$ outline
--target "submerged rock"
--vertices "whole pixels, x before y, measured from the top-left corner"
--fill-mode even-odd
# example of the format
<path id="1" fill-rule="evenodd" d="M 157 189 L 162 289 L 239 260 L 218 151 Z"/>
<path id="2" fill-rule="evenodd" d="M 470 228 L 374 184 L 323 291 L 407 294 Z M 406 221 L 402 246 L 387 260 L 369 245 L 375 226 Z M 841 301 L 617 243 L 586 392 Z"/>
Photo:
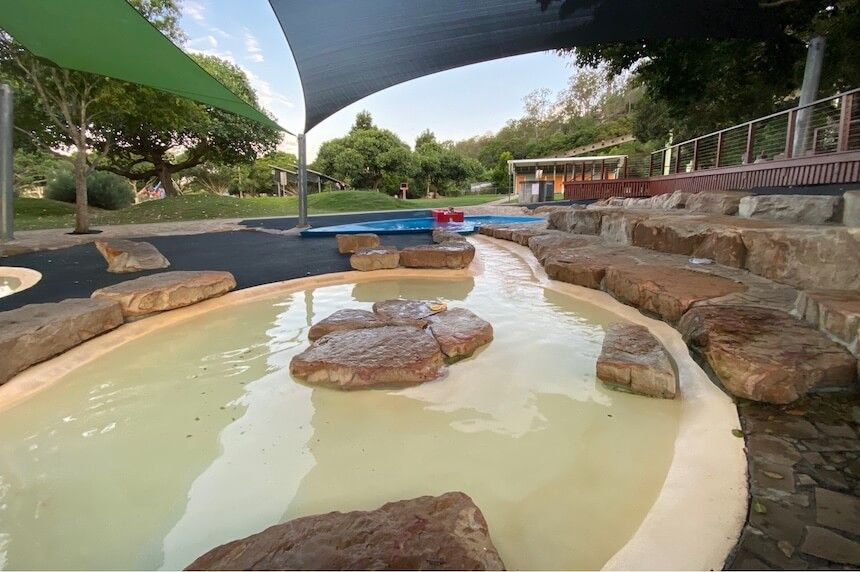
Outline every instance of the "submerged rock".
<path id="1" fill-rule="evenodd" d="M 361 233 L 357 234 L 336 234 L 336 240 L 339 253 L 344 254 L 349 254 L 354 253 L 357 249 L 365 247 L 370 248 L 380 246 L 380 240 L 378 235 L 371 233 Z"/>
<path id="2" fill-rule="evenodd" d="M 235 279 L 231 273 L 223 271 L 172 271 L 146 276 L 96 290 L 91 298 L 113 300 L 121 304 L 123 316 L 132 317 L 184 307 L 228 292 L 236 287 Z"/>
<path id="3" fill-rule="evenodd" d="M 504 570 L 504 565 L 490 538 L 487 523 L 480 510 L 468 496 L 460 492 L 450 492 L 436 497 L 428 496 L 388 503 L 373 511 L 334 512 L 304 517 L 271 527 L 257 534 L 222 545 L 201 556 L 188 566 L 187 570 Z"/>
<path id="4" fill-rule="evenodd" d="M 411 325 L 422 328 L 427 325 L 427 318 L 432 315 L 446 310 L 447 306 L 443 303 L 438 301 L 410 300 L 393 299 L 373 303 L 372 309 L 374 313 L 381 318 L 393 324 L 404 325 Z"/>
<path id="5" fill-rule="evenodd" d="M 611 385 L 621 386 L 635 393 L 653 397 L 674 398 L 676 394 L 677 379 L 667 352 L 657 338 L 644 326 L 626 323 L 613 323 L 607 329 L 602 348 L 596 367 L 597 377 L 602 381 Z"/>
<path id="6" fill-rule="evenodd" d="M 444 361 L 440 346 L 432 335 L 425 330 L 414 326 L 384 326 L 380 327 L 333 332 L 316 340 L 308 349 L 293 357 L 290 363 L 290 373 L 308 383 L 335 387 L 341 389 L 362 389 L 379 386 L 408 386 L 436 379 L 441 375 Z"/>
<path id="7" fill-rule="evenodd" d="M 170 266 L 169 262 L 156 247 L 149 243 L 141 241 L 135 241 L 120 239 L 99 239 L 94 242 L 96 247 L 108 263 L 108 272 L 115 273 L 123 273 L 165 268 Z"/>
<path id="8" fill-rule="evenodd" d="M 411 268 L 437 268 L 460 269 L 465 268 L 471 263 L 475 256 L 475 247 L 465 241 L 449 241 L 439 244 L 412 246 L 403 249 L 400 254 L 400 265 Z"/>
<path id="9" fill-rule="evenodd" d="M 10 311 L 0 312 L 0 384 L 4 383 L 20 371 L 57 355 L 87 340 L 117 327 L 123 323 L 122 311 L 118 303 L 108 300 L 78 299 L 68 299 L 57 303 L 31 304 Z"/>
<path id="10" fill-rule="evenodd" d="M 692 309 L 683 316 L 678 327 L 688 345 L 702 354 L 727 390 L 734 395 L 753 400 L 779 404 L 791 403 L 811 390 L 839 387 L 849 387 L 855 382 L 857 374 L 857 361 L 847 350 L 816 329 L 784 312 L 751 306 L 700 306 Z"/>
<path id="11" fill-rule="evenodd" d="M 391 324 L 388 321 L 369 311 L 357 309 L 341 309 L 326 318 L 315 324 L 309 330 L 308 335 L 308 339 L 313 341 L 333 332 L 367 328 L 375 328 Z"/>
<path id="12" fill-rule="evenodd" d="M 398 268 L 399 264 L 400 255 L 398 250 L 393 247 L 380 246 L 378 247 L 363 247 L 356 249 L 354 253 L 350 257 L 350 264 L 353 269 L 360 271 L 369 271 Z"/>
<path id="13" fill-rule="evenodd" d="M 466 308 L 454 308 L 429 317 L 429 327 L 440 346 L 443 353 L 449 358 L 455 359 L 469 356 L 476 350 L 493 340 L 493 328 L 490 323 L 482 319 Z"/>

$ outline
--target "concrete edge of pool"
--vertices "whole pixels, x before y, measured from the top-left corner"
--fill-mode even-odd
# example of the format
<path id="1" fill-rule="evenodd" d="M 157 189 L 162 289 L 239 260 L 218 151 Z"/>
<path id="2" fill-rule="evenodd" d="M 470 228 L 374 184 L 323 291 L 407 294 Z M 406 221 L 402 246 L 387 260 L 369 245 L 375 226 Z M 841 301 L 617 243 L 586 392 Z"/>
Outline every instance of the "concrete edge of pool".
<path id="1" fill-rule="evenodd" d="M 42 277 L 41 273 L 33 269 L 22 267 L 4 266 L 0 266 L 0 276 L 14 278 L 20 281 L 20 285 L 13 291 L 4 296 L 11 296 L 31 287 L 40 281 Z"/>
<path id="2" fill-rule="evenodd" d="M 541 285 L 612 312 L 622 319 L 648 327 L 664 345 L 676 364 L 679 375 L 681 412 L 672 460 L 657 498 L 634 535 L 603 565 L 605 570 L 639 569 L 643 570 L 674 569 L 708 570 L 720 568 L 736 543 L 746 518 L 747 504 L 747 479 L 744 441 L 734 436 L 731 431 L 740 427 L 737 412 L 731 399 L 716 387 L 690 355 L 679 333 L 667 324 L 647 317 L 602 292 L 550 280 L 527 247 L 480 236 L 471 239 L 479 246 L 475 262 L 465 270 L 421 270 L 404 268 L 371 272 L 341 272 L 272 283 L 229 293 L 221 297 L 126 324 L 21 373 L 0 387 L 0 412 L 45 388 L 71 371 L 132 340 L 176 323 L 214 310 L 315 287 L 398 278 L 452 279 L 479 276 L 483 271 L 479 244 L 492 244 L 508 251 L 525 261 Z"/>

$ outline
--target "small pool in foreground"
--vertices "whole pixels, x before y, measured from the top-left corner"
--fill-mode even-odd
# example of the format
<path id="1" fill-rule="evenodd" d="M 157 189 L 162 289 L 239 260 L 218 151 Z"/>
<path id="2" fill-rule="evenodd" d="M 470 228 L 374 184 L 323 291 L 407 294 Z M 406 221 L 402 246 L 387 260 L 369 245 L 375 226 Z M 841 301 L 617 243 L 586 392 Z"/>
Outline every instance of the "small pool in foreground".
<path id="1" fill-rule="evenodd" d="M 437 223 L 432 217 L 392 219 L 314 228 L 303 231 L 302 236 L 315 237 L 332 236 L 338 234 L 353 234 L 364 233 L 387 234 L 406 234 L 431 231 L 437 229 L 442 229 L 463 234 L 469 234 L 477 231 L 480 226 L 486 224 L 505 224 L 538 222 L 546 219 L 540 217 L 488 215 L 465 216 L 463 223 Z"/>
<path id="2" fill-rule="evenodd" d="M 41 278 L 41 273 L 27 268 L 17 267 L 8 267 L 0 266 L 0 298 L 6 297 L 26 289 L 37 283 Z"/>
<path id="3" fill-rule="evenodd" d="M 634 535 L 660 492 L 670 464 L 679 424 L 680 403 L 607 391 L 593 374 L 606 325 L 618 319 L 614 314 L 538 284 L 526 262 L 494 245 L 481 244 L 478 253 L 485 272 L 474 278 L 393 279 L 320 287 L 224 307 L 154 330 L 84 365 L 0 414 L 0 566 L 7 569 L 181 569 L 210 548 L 296 517 L 335 510 L 374 509 L 388 501 L 458 490 L 468 493 L 486 515 L 493 540 L 509 569 L 598 569 Z M 398 297 L 444 299 L 451 306 L 466 306 L 495 325 L 495 340 L 476 355 L 451 367 L 444 379 L 408 389 L 343 392 L 297 384 L 288 373 L 290 357 L 307 347 L 307 327 L 342 307 L 369 308 L 374 301 Z"/>

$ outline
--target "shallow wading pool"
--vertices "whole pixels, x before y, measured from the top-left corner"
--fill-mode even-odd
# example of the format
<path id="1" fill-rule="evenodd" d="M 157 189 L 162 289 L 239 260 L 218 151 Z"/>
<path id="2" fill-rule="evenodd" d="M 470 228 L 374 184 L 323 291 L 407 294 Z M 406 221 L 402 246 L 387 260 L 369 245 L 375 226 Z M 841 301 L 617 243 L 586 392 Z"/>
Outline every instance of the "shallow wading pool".
<path id="1" fill-rule="evenodd" d="M 41 273 L 27 268 L 15 267 L 6 267 L 0 266 L 0 298 L 11 295 L 26 289 L 37 283 L 41 278 Z"/>
<path id="2" fill-rule="evenodd" d="M 2 412 L 0 423 L 0 563 L 7 569 L 70 569 L 181 568 L 212 547 L 296 517 L 336 510 L 373 509 L 389 501 L 459 490 L 469 494 L 486 515 L 493 540 L 509 569 L 599 569 L 635 534 L 660 493 L 673 457 L 681 402 L 652 399 L 606 390 L 593 376 L 605 326 L 618 318 L 614 313 L 542 286 L 524 260 L 497 247 L 481 247 L 478 254 L 485 271 L 473 278 L 399 278 L 319 287 L 225 306 L 171 324 L 118 346 Z M 398 297 L 439 299 L 469 308 L 494 325 L 496 340 L 470 358 L 451 367 L 444 379 L 407 389 L 342 392 L 296 384 L 287 371 L 291 357 L 306 348 L 309 325 L 344 307 L 369 308 L 373 301 Z"/>

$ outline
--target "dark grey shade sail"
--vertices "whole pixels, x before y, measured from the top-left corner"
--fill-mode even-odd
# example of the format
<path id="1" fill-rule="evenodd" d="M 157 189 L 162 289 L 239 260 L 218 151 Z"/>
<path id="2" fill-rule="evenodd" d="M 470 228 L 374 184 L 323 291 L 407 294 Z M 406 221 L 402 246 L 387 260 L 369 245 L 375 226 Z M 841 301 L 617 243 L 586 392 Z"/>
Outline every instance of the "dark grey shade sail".
<path id="1" fill-rule="evenodd" d="M 411 79 L 460 66 L 514 55 L 580 45 L 676 37 L 765 37 L 773 33 L 756 2 L 743 0 L 269 0 L 295 57 L 303 89 L 306 108 L 306 131 L 348 105 L 368 95 Z"/>

